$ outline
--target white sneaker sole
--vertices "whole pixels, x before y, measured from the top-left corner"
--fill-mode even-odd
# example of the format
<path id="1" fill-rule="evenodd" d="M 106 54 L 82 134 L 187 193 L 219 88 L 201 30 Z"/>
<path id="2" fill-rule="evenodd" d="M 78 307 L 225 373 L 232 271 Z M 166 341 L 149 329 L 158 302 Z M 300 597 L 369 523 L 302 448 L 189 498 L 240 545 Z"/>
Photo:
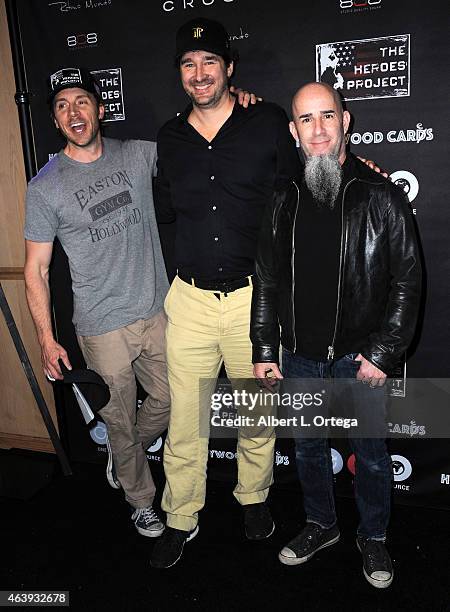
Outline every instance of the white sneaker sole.
<path id="1" fill-rule="evenodd" d="M 162 525 L 162 528 L 158 529 L 150 530 L 139 527 L 135 525 L 136 529 L 140 535 L 147 537 L 154 538 L 161 536 L 165 529 L 165 525 Z"/>
<path id="2" fill-rule="evenodd" d="M 106 476 L 109 484 L 112 488 L 117 490 L 121 488 L 120 482 L 114 478 L 112 473 L 113 465 L 113 460 L 112 451 L 110 443 L 108 436 L 106 438 L 106 443 L 108 454 L 108 459 L 106 471 Z"/>
<path id="3" fill-rule="evenodd" d="M 394 575 L 393 572 L 391 576 L 388 580 L 377 580 L 372 578 L 368 575 L 363 566 L 363 572 L 366 579 L 370 584 L 376 588 L 380 588 L 380 589 L 389 587 L 392 584 Z"/>
<path id="4" fill-rule="evenodd" d="M 246 539 L 252 542 L 257 542 L 262 541 L 267 539 L 274 533 L 275 529 L 275 524 L 273 521 L 271 531 L 266 535 L 259 537 L 249 537 L 246 532 Z"/>
<path id="5" fill-rule="evenodd" d="M 186 539 L 185 542 L 188 542 L 195 538 L 199 531 L 199 525 L 197 524 L 195 528 L 189 535 Z"/>
<path id="6" fill-rule="evenodd" d="M 311 559 L 317 552 L 338 542 L 340 538 L 340 533 L 336 537 L 320 546 L 316 550 L 309 554 L 303 557 L 289 557 L 284 555 L 280 552 L 278 556 L 281 563 L 291 566 L 298 565 L 305 563 Z"/>
<path id="7" fill-rule="evenodd" d="M 368 575 L 363 564 L 363 573 L 366 579 L 370 584 L 376 588 L 388 588 L 392 584 L 394 576 L 393 570 L 391 576 L 388 580 L 379 580 L 375 579 Z M 356 540 L 357 548 L 362 555 L 362 552 L 357 538 Z"/>

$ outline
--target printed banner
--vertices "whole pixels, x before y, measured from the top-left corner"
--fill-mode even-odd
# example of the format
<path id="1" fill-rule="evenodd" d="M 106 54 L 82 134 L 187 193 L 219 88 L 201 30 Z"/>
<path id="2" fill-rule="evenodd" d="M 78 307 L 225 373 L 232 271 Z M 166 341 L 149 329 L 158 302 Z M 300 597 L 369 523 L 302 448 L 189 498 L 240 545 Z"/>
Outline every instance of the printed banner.
<path id="1" fill-rule="evenodd" d="M 328 43 L 316 45 L 316 80 L 327 83 L 342 93 L 345 100 L 355 100 L 410 96 L 410 34 L 377 38 Z"/>
<path id="2" fill-rule="evenodd" d="M 105 114 L 102 122 L 107 122 L 125 120 L 125 114 L 122 83 L 122 75 L 121 68 L 113 68 L 90 71 L 95 77 L 100 87 L 102 100 L 105 108 Z"/>

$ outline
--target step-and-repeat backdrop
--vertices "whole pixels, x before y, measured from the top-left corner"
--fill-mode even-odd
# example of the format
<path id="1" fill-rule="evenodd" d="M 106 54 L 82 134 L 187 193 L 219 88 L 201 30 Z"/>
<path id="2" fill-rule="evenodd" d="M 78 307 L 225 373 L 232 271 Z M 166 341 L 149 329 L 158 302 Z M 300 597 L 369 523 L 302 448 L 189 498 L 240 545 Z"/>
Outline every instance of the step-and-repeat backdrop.
<path id="1" fill-rule="evenodd" d="M 450 257 L 448 243 L 449 230 L 447 153 L 449 114 L 449 96 L 447 34 L 444 4 L 433 6 L 418 0 L 276 0 L 17 0 L 18 5 L 38 163 L 41 168 L 63 145 L 52 124 L 46 103 L 46 77 L 61 67 L 85 66 L 96 72 L 105 106 L 104 135 L 111 137 L 155 140 L 159 126 L 184 108 L 187 102 L 173 61 L 175 32 L 182 23 L 198 15 L 222 20 L 240 57 L 233 82 L 281 105 L 289 112 L 291 96 L 301 84 L 315 79 L 330 83 L 343 94 L 353 118 L 350 146 L 356 154 L 376 160 L 407 193 L 417 224 L 424 255 L 427 288 L 417 338 L 407 361 L 408 377 L 448 377 L 449 370 L 450 327 L 448 321 Z M 397 502 L 450 507 L 450 457 L 448 440 L 426 438 L 426 424 L 401 417 L 388 425 L 400 437 L 390 441 L 394 472 L 394 494 Z M 92 461 L 105 461 L 105 426 L 100 422 L 88 430 L 69 391 L 58 404 L 71 458 Z M 71 288 L 64 253 L 56 247 L 51 280 L 59 341 L 67 348 L 74 365 L 82 365 L 71 322 Z M 235 444 L 231 441 L 212 440 L 210 447 L 210 477 L 229 480 L 235 477 Z M 351 494 L 354 460 L 345 441 L 332 441 L 332 455 L 338 493 Z M 290 440 L 278 440 L 274 471 L 277 481 L 296 487 L 295 460 Z M 160 227 L 168 274 L 172 276 L 173 226 Z M 163 440 L 159 437 L 147 451 L 152 466 L 162 465 Z M 399 373 L 396 402 L 404 401 L 405 384 Z"/>

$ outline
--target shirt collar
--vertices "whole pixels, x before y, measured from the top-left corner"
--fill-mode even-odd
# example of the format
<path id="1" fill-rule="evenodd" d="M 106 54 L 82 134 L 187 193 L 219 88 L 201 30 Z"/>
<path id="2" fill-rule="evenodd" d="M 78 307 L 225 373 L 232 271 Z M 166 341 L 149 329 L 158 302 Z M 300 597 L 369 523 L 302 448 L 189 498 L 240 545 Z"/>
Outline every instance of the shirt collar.
<path id="1" fill-rule="evenodd" d="M 229 122 L 232 124 L 239 122 L 246 118 L 251 110 L 251 108 L 246 109 L 241 105 L 240 105 L 236 99 L 232 112 L 230 116 L 225 123 Z M 188 118 L 193 109 L 192 103 L 189 103 L 184 110 L 180 113 L 179 118 L 182 123 L 188 123 Z"/>

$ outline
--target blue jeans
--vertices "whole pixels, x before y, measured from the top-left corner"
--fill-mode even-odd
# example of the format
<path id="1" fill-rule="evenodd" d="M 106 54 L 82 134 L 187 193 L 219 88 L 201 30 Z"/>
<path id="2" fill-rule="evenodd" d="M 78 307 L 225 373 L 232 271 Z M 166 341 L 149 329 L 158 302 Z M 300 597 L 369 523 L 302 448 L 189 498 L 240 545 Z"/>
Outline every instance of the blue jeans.
<path id="1" fill-rule="evenodd" d="M 379 540 L 384 540 L 389 519 L 392 482 L 392 472 L 391 461 L 384 438 L 349 438 L 350 446 L 356 457 L 355 497 L 360 517 L 358 536 Z M 307 521 L 317 523 L 326 529 L 335 525 L 337 521 L 333 493 L 333 473 L 331 456 L 327 438 L 295 438 L 297 470 L 302 488 Z M 379 425 L 379 432 L 383 431 L 386 408 L 386 386 L 373 388 L 356 380 L 356 375 L 360 365 L 354 361 L 356 354 L 350 354 L 334 361 L 320 362 L 304 358 L 283 349 L 283 374 L 285 378 L 336 379 L 347 379 L 349 391 L 353 399 L 358 418 L 364 418 L 364 407 L 370 406 L 371 421 L 375 415 Z"/>

